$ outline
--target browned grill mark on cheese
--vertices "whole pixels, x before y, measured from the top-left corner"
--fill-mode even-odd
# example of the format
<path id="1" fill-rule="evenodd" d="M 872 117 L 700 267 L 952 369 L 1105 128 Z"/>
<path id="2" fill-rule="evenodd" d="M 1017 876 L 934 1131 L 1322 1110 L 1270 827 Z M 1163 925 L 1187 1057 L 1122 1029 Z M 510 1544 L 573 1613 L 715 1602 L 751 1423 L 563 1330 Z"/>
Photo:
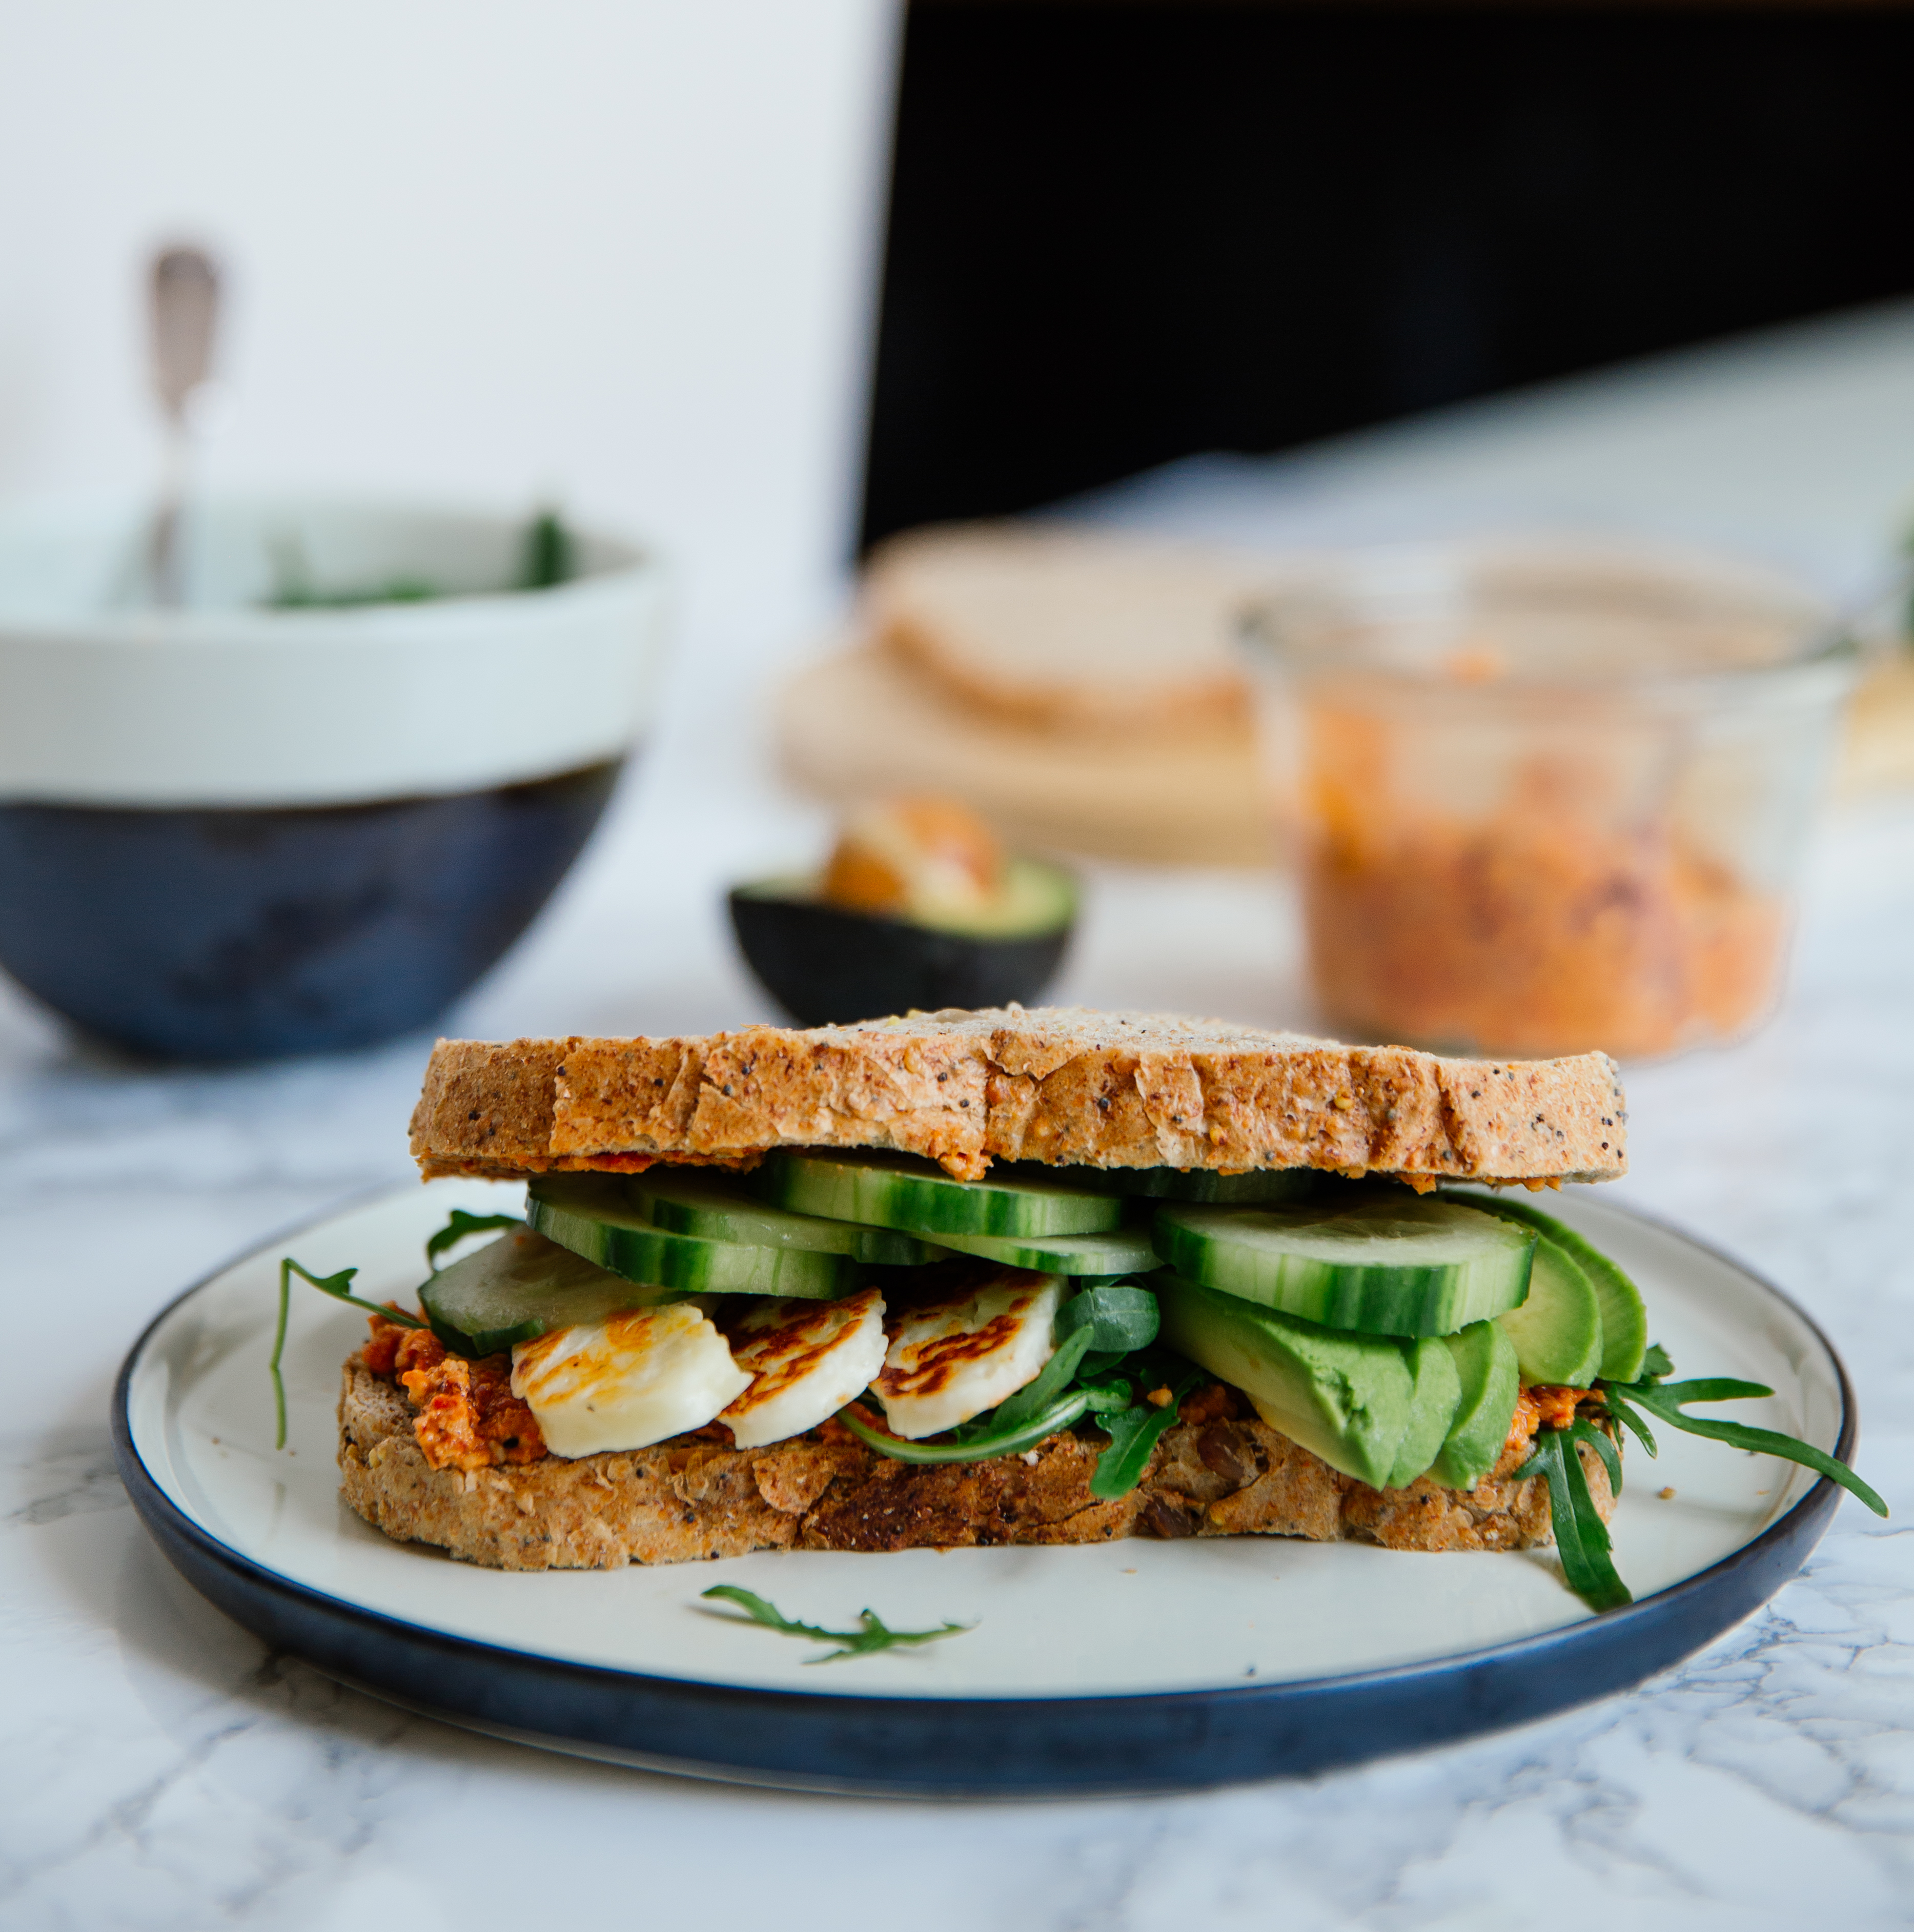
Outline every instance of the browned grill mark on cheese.
<path id="1" fill-rule="evenodd" d="M 809 1373 L 837 1345 L 845 1327 L 854 1323 L 879 1297 L 880 1290 L 862 1289 L 840 1301 L 809 1304 L 787 1321 L 772 1327 L 751 1326 L 752 1309 L 720 1310 L 716 1318 L 741 1367 L 755 1374 L 753 1383 L 723 1412 L 735 1424 L 774 1400 Z"/>
<path id="2" fill-rule="evenodd" d="M 1178 1166 L 1228 1172 L 1296 1166 L 1345 1173 L 1394 1172 L 1420 1184 L 1457 1179 L 1544 1183 L 1611 1178 L 1625 1171 L 1625 1107 L 1615 1064 L 1599 1052 L 1537 1063 L 1453 1060 L 1398 1047 L 1354 1047 L 1212 1022 L 1063 1009 L 938 1013 L 808 1031 L 759 1027 L 705 1038 L 439 1042 L 413 1118 L 412 1150 L 425 1172 L 508 1175 L 556 1168 L 622 1167 L 652 1160 L 748 1164 L 776 1145 L 892 1148 L 932 1157 L 959 1178 L 978 1178 L 996 1159 L 1118 1167 Z"/>
<path id="3" fill-rule="evenodd" d="M 885 1366 L 872 1386 L 886 1405 L 898 1399 L 925 1397 L 944 1390 L 966 1364 L 986 1358 L 1015 1337 L 1030 1298 L 1022 1296 L 1010 1310 L 994 1317 L 976 1329 L 932 1337 L 914 1348 L 910 1367 Z"/>

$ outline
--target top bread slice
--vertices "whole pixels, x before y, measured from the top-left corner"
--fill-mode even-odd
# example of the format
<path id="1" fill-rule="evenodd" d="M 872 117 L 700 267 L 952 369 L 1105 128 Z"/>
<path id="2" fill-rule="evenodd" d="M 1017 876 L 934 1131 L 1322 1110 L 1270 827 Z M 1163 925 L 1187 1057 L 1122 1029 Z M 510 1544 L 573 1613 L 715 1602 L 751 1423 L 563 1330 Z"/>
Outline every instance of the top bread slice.
<path id="1" fill-rule="evenodd" d="M 1165 1166 L 1231 1172 L 1290 1167 L 1396 1174 L 1419 1185 L 1450 1180 L 1537 1184 L 1612 1178 L 1626 1171 L 1626 1109 L 1616 1065 L 1600 1052 L 1538 1062 L 1450 1059 L 1400 1047 L 1363 1048 L 1204 1019 L 1014 1006 L 982 1011 L 950 1010 L 808 1030 L 758 1026 L 705 1037 L 438 1042 L 412 1122 L 412 1151 L 425 1174 L 515 1178 L 554 1169 L 638 1170 L 658 1162 L 749 1164 L 774 1146 L 886 1148 L 929 1156 L 959 1178 L 979 1178 L 996 1159 L 1120 1168 Z"/>
<path id="2" fill-rule="evenodd" d="M 895 538 L 879 550 L 866 569 L 863 598 L 872 631 L 880 648 L 910 663 L 956 696 L 1005 718 L 1058 729 L 1118 730 L 1153 738 L 1243 722 L 1248 714 L 1246 687 L 1233 651 L 1238 613 L 1264 585 L 1264 572 L 1227 554 L 1148 538 L 1083 530 L 980 524 L 934 528 Z"/>

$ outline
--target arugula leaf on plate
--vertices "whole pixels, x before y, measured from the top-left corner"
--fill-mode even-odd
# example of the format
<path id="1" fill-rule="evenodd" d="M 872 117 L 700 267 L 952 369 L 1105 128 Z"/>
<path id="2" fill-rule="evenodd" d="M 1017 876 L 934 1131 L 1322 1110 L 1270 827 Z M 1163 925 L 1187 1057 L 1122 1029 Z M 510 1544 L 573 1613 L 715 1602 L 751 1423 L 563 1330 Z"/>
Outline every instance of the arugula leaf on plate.
<path id="1" fill-rule="evenodd" d="M 898 1647 L 919 1645 L 966 1633 L 976 1626 L 948 1622 L 927 1631 L 892 1630 L 868 1606 L 860 1614 L 858 1628 L 850 1630 L 836 1630 L 788 1618 L 761 1595 L 736 1585 L 719 1585 L 700 1592 L 702 1598 L 728 1601 L 742 1609 L 752 1622 L 781 1634 L 840 1645 L 841 1648 L 805 1661 L 808 1664 L 820 1664 Z"/>

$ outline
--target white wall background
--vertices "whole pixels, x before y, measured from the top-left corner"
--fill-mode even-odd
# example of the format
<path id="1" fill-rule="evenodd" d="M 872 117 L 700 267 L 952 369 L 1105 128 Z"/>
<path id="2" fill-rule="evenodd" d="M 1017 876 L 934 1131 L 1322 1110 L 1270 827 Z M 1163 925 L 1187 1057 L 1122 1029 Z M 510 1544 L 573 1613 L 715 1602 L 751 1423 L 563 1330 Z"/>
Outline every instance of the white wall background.
<path id="1" fill-rule="evenodd" d="M 895 0 L 0 0 L 0 493 L 136 487 L 157 473 L 159 440 L 146 385 L 143 267 L 154 246 L 178 237 L 210 244 L 230 271 L 221 390 L 204 413 L 210 481 L 442 491 L 522 503 L 540 492 L 658 539 L 680 561 L 691 640 L 718 652 L 803 631 L 832 594 L 848 543 L 860 457 L 896 45 Z"/>

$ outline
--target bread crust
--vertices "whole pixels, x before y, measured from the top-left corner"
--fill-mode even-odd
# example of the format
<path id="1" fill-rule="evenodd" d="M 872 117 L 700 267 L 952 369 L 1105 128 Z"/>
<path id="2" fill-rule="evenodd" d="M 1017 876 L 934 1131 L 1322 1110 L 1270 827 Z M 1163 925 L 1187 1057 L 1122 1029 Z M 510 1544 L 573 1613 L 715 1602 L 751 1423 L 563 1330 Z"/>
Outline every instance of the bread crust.
<path id="1" fill-rule="evenodd" d="M 1138 1488 L 1124 1498 L 1100 1502 L 1088 1490 L 1101 1442 L 1062 1433 L 1029 1453 L 964 1465 L 907 1465 L 853 1444 L 806 1437 L 760 1449 L 733 1450 L 697 1437 L 680 1437 L 644 1450 L 464 1472 L 428 1465 L 412 1433 L 413 1412 L 401 1390 L 371 1374 L 356 1353 L 344 1364 L 338 1414 L 343 1498 L 365 1520 L 394 1539 L 436 1545 L 458 1559 L 502 1569 L 601 1568 L 710 1559 L 772 1548 L 886 1552 L 913 1548 L 1100 1543 L 1125 1537 L 1264 1534 L 1366 1541 L 1398 1550 L 1463 1551 L 1526 1549 L 1551 1543 L 1548 1491 L 1542 1478 L 1481 1484 L 1472 1492 L 1446 1488 L 1424 1477 L 1402 1490 L 1376 1490 L 1336 1472 L 1258 1420 L 1180 1423 L 1166 1435 Z M 1581 1450 L 1592 1494 L 1605 1521 L 1614 1505 L 1600 1459 Z"/>
<path id="2" fill-rule="evenodd" d="M 878 647 L 914 665 L 967 705 L 1044 730 L 1118 732 L 1151 741 L 1244 722 L 1250 710 L 1245 678 L 1232 647 L 1238 614 L 1271 584 L 1268 565 L 1189 543 L 1085 530 L 987 522 L 918 530 L 888 540 L 868 560 L 862 598 L 866 626 Z"/>
<path id="3" fill-rule="evenodd" d="M 980 1178 L 993 1160 L 1237 1171 L 1292 1167 L 1397 1174 L 1414 1180 L 1541 1184 L 1612 1178 L 1626 1171 L 1626 1106 L 1617 1066 L 1601 1052 L 1537 1062 L 1459 1060 L 1400 1047 L 1351 1047 L 1305 1036 L 1155 1015 L 1014 1007 L 974 1012 L 955 1010 L 809 1030 L 760 1027 L 704 1037 L 438 1042 L 412 1122 L 412 1150 L 424 1173 L 512 1178 L 554 1168 L 628 1168 L 661 1160 L 747 1164 L 776 1145 L 889 1148 L 932 1157 L 961 1178 Z"/>

